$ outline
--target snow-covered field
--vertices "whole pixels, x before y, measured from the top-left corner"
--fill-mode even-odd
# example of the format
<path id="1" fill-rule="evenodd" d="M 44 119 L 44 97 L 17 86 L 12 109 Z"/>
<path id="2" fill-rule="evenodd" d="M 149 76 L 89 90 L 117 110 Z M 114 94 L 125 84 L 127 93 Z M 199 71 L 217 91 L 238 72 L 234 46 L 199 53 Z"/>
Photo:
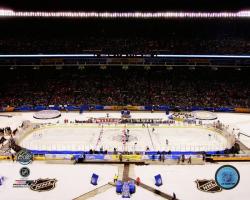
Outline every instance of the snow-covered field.
<path id="1" fill-rule="evenodd" d="M 0 187 L 0 199 L 3 200 L 70 200 L 77 197 L 102 185 L 104 185 L 113 180 L 114 175 L 118 173 L 118 169 L 116 166 L 106 165 L 78 165 L 56 164 L 49 164 L 41 163 L 41 161 L 35 162 L 27 166 L 31 172 L 30 177 L 29 175 L 28 180 L 35 180 L 40 178 L 44 178 L 57 179 L 56 186 L 53 190 L 45 192 L 39 192 L 33 191 L 28 188 L 13 188 L 14 181 L 22 179 L 20 175 L 19 176 L 19 171 L 22 165 L 18 163 L 5 162 L 1 161 L 0 164 L 0 176 L 4 176 L 6 179 Z M 95 173 L 99 175 L 98 186 L 94 186 L 90 184 L 92 173 Z"/>
<path id="2" fill-rule="evenodd" d="M 136 189 L 136 193 L 132 194 L 130 199 L 133 200 L 163 200 L 166 199 L 160 196 L 150 192 L 140 187 L 137 187 Z M 94 197 L 88 199 L 90 200 L 119 200 L 124 199 L 121 196 L 121 195 L 116 194 L 115 189 L 116 188 L 112 188 L 103 193 L 98 194 Z"/>
<path id="3" fill-rule="evenodd" d="M 92 117 L 94 118 L 101 117 L 106 117 L 106 112 L 85 112 L 81 114 L 78 113 L 80 112 L 62 112 L 60 118 L 44 120 L 38 119 L 33 118 L 34 112 L 17 112 L 13 113 L 2 113 L 4 114 L 13 116 L 12 118 L 2 117 L 0 117 L 0 127 L 4 127 L 9 126 L 14 129 L 19 126 L 23 120 L 29 120 L 33 122 L 40 123 L 47 123 L 51 122 L 52 123 L 56 123 L 58 122 L 63 123 L 65 118 L 66 119 L 70 120 L 68 121 L 82 120 L 86 120 Z M 133 112 L 132 112 L 131 115 L 132 118 L 160 118 L 167 119 L 167 115 L 163 112 L 155 113 Z M 121 116 L 120 112 L 108 112 L 110 118 L 117 118 L 121 117 Z"/>
<path id="4" fill-rule="evenodd" d="M 230 127 L 235 129 L 235 132 L 241 132 L 249 136 L 250 136 L 250 114 L 231 113 L 218 113 L 218 119 L 224 123 L 230 125 Z M 250 148 L 250 137 L 248 137 L 241 135 L 239 139 L 243 143 L 249 148 Z"/>
<path id="5" fill-rule="evenodd" d="M 64 119 L 68 119 L 74 121 L 75 119 L 80 120 L 89 119 L 87 118 L 94 117 L 106 117 L 106 112 L 84 112 L 83 114 L 79 114 L 79 112 L 62 112 L 61 117 L 57 119 L 42 120 L 33 118 L 34 112 L 17 112 L 13 113 L 2 113 L 4 114 L 13 116 L 12 118 L 2 117 L 0 117 L 0 127 L 4 127 L 9 126 L 14 129 L 15 128 L 19 126 L 23 120 L 29 120 L 33 122 L 43 123 L 47 123 L 49 122 L 54 123 L 58 122 L 63 123 Z M 242 132 L 247 133 L 250 135 L 250 114 L 236 113 L 216 113 L 218 117 L 218 120 L 222 121 L 224 123 L 240 129 Z M 158 118 L 167 119 L 166 113 L 162 112 L 157 112 L 153 113 L 145 112 L 135 112 L 131 111 L 131 117 L 134 118 Z M 121 116 L 119 112 L 109 112 L 109 117 L 112 118 L 119 117 Z"/>
<path id="6" fill-rule="evenodd" d="M 0 162 L 0 174 L 6 178 L 4 184 L 0 188 L 0 199 L 9 200 L 39 200 L 43 199 L 50 200 L 60 199 L 61 200 L 70 200 L 109 182 L 117 172 L 117 167 L 109 165 L 79 165 L 47 164 L 39 162 L 32 163 L 28 166 L 31 170 L 31 174 L 28 179 L 32 180 L 40 178 L 57 178 L 56 188 L 50 191 L 41 193 L 33 191 L 28 188 L 13 188 L 13 183 L 20 178 L 19 172 L 21 165 L 17 163 L 5 162 Z M 248 163 L 229 163 L 237 168 L 240 173 L 240 181 L 237 187 L 231 190 L 223 190 L 222 192 L 212 193 L 203 192 L 197 189 L 195 181 L 198 179 L 214 179 L 216 170 L 223 164 L 192 165 L 162 165 L 158 166 L 154 165 L 148 166 L 136 166 L 134 169 L 134 179 L 138 176 L 140 177 L 142 182 L 163 192 L 171 194 L 174 192 L 180 200 L 186 200 L 190 199 L 201 200 L 223 200 L 227 199 L 236 200 L 248 200 L 250 193 L 249 189 L 250 171 L 249 172 L 250 164 Z M 137 187 L 136 193 L 132 195 L 132 199 L 138 200 L 142 199 L 147 200 L 155 199 L 157 200 L 164 199 L 159 196 Z M 89 199 L 93 200 L 110 199 L 112 200 L 122 199 L 121 195 L 117 195 L 115 191 L 114 187 Z M 90 178 L 93 172 L 99 175 L 98 187 L 90 184 Z M 161 174 L 163 181 L 163 185 L 159 187 L 155 187 L 154 175 Z"/>
<path id="7" fill-rule="evenodd" d="M 175 193 L 178 199 L 183 200 L 187 200 L 191 199 L 198 200 L 228 200 L 226 199 L 235 200 L 249 200 L 250 194 L 249 186 L 250 174 L 250 163 L 225 163 L 235 166 L 238 170 L 240 174 L 240 181 L 238 185 L 234 189 L 230 190 L 222 190 L 221 192 L 215 193 L 201 192 L 203 191 L 198 190 L 195 181 L 198 179 L 214 179 L 216 171 L 222 164 L 209 164 L 202 166 L 197 165 L 187 166 L 173 165 L 163 166 L 135 166 L 135 178 L 139 176 L 142 182 L 151 186 L 163 192 L 166 192 L 170 194 Z M 154 175 L 161 174 L 163 181 L 163 185 L 159 187 L 155 186 Z"/>

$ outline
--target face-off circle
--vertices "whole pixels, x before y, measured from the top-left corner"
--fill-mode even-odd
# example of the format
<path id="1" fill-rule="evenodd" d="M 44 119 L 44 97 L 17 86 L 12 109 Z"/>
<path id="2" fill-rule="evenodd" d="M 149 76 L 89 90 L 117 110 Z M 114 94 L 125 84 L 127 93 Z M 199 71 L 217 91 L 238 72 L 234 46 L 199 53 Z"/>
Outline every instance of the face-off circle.
<path id="1" fill-rule="evenodd" d="M 121 135 L 117 135 L 112 137 L 112 141 L 114 141 L 121 142 L 124 138 L 124 136 L 120 134 Z M 138 140 L 137 136 L 131 135 L 129 135 L 126 142 L 137 142 Z"/>
<path id="2" fill-rule="evenodd" d="M 217 119 L 217 117 L 216 113 L 208 111 L 193 111 L 192 113 L 195 118 L 199 120 L 213 120 Z"/>

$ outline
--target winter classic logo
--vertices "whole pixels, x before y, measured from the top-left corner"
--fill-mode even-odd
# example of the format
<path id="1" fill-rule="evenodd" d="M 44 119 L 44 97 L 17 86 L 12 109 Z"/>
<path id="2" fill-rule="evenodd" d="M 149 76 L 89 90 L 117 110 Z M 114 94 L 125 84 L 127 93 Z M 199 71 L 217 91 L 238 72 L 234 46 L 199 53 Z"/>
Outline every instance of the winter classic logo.
<path id="1" fill-rule="evenodd" d="M 48 178 L 44 179 L 40 179 L 36 180 L 30 185 L 30 189 L 34 191 L 41 192 L 47 191 L 51 190 L 55 188 L 55 183 L 58 181 L 55 179 L 51 179 Z"/>
<path id="2" fill-rule="evenodd" d="M 17 160 L 20 164 L 25 165 L 26 165 L 30 164 L 33 160 L 33 154 L 30 152 L 26 150 L 22 150 L 18 152 L 17 156 Z"/>
<path id="3" fill-rule="evenodd" d="M 220 192 L 223 190 L 216 184 L 218 183 L 214 182 L 216 181 L 211 179 L 211 180 L 202 179 L 204 180 L 197 180 L 195 181 L 197 185 L 197 188 L 202 191 L 205 192 L 213 193 Z"/>
<path id="4" fill-rule="evenodd" d="M 239 171 L 233 166 L 229 165 L 225 165 L 223 166 L 222 166 L 216 171 L 215 178 L 217 184 L 222 188 L 226 190 L 228 190 L 232 189 L 237 186 L 240 180 L 240 176 Z"/>

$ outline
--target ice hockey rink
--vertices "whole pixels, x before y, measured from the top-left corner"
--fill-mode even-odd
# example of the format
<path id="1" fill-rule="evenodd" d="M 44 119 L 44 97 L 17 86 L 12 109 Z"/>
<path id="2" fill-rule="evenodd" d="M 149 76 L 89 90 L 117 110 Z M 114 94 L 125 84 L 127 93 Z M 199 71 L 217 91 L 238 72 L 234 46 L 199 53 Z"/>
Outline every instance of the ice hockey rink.
<path id="1" fill-rule="evenodd" d="M 63 128 L 57 127 L 39 130 L 28 135 L 22 142 L 24 146 L 31 149 L 62 150 L 82 150 L 92 148 L 96 148 L 96 150 L 102 147 L 112 151 L 114 147 L 123 150 L 122 140 L 122 136 L 125 129 L 129 129 L 131 138 L 127 143 L 125 148 L 128 150 L 145 151 L 147 146 L 151 150 L 159 149 L 160 150 L 180 150 L 188 151 L 217 150 L 225 148 L 225 139 L 220 135 L 205 129 L 195 128 L 186 128 L 156 127 L 154 133 L 151 127 L 146 128 L 138 127 L 118 127 L 105 125 L 101 134 L 102 128 L 97 125 L 94 127 L 81 127 L 75 128 L 69 127 Z M 10 115 L 13 117 L 0 117 L 0 127 L 4 127 L 9 126 L 14 129 L 21 125 L 22 121 L 29 120 L 35 123 L 52 123 L 61 125 L 64 124 L 64 119 L 68 119 L 69 121 L 84 120 L 94 117 L 106 117 L 106 112 L 86 112 L 80 115 L 78 112 L 62 113 L 61 117 L 56 119 L 42 120 L 33 118 L 34 112 L 23 113 L 19 113 L 5 113 L 5 115 Z M 240 135 L 240 139 L 246 146 L 250 147 L 250 115 L 246 114 L 230 113 L 217 113 L 218 119 L 225 124 L 230 126 L 230 130 L 234 130 L 235 134 L 241 131 L 245 135 Z M 158 118 L 167 119 L 166 113 L 162 112 L 151 113 L 135 112 L 131 112 L 131 118 Z M 109 117 L 120 117 L 120 112 L 109 112 Z M 211 123 L 216 120 L 212 120 L 210 121 L 204 121 L 204 123 Z M 166 145 L 166 140 L 168 140 L 168 145 Z M 101 136 L 100 140 L 97 139 Z M 210 133 L 211 137 L 208 136 Z"/>
<path id="2" fill-rule="evenodd" d="M 21 141 L 20 145 L 31 150 L 86 150 L 93 149 L 98 150 L 102 148 L 111 152 L 115 148 L 120 151 L 124 150 L 135 151 L 145 151 L 148 146 L 149 150 L 194 151 L 209 151 L 222 150 L 226 148 L 227 142 L 223 136 L 213 131 L 204 128 L 188 127 L 159 127 L 155 128 L 147 127 L 143 128 L 140 126 L 134 128 L 127 126 L 117 128 L 114 126 L 107 125 L 102 128 L 86 126 L 88 127 L 78 126 L 66 126 L 62 127 L 58 126 L 54 128 L 50 127 L 46 128 L 42 128 L 31 133 Z M 129 130 L 128 142 L 123 145 L 123 134 Z"/>
<path id="3" fill-rule="evenodd" d="M 45 178 L 57 178 L 56 188 L 48 192 L 42 194 L 32 191 L 27 188 L 13 188 L 13 184 L 16 179 L 20 178 L 19 171 L 22 165 L 5 161 L 0 161 L 0 176 L 4 176 L 6 180 L 0 188 L 0 199 L 9 200 L 39 200 L 44 199 L 53 200 L 55 199 L 70 200 L 97 187 L 90 184 L 90 178 L 92 173 L 96 173 L 100 176 L 98 187 L 104 185 L 113 180 L 113 176 L 118 170 L 117 166 L 109 165 L 76 165 L 54 164 L 48 164 L 41 161 L 36 161 L 29 166 L 31 172 L 30 179 Z M 227 163 L 236 167 L 240 173 L 240 182 L 238 186 L 230 191 L 224 190 L 218 193 L 206 193 L 198 190 L 195 181 L 198 179 L 214 179 L 215 172 L 219 167 L 226 163 L 215 163 L 217 164 L 195 165 L 163 165 L 135 166 L 131 172 L 130 177 L 134 178 L 140 176 L 142 182 L 161 191 L 172 194 L 174 191 L 178 199 L 185 200 L 191 199 L 218 200 L 230 199 L 235 200 L 248 200 L 250 195 L 248 184 L 250 178 L 249 163 Z M 90 117 L 105 117 L 107 113 L 101 112 L 88 112 L 81 114 L 75 112 L 69 113 L 63 112 L 60 118 L 48 120 L 39 120 L 33 118 L 34 112 L 27 113 L 3 113 L 9 115 L 13 117 L 0 117 L 0 128 L 9 126 L 13 129 L 19 127 L 24 120 L 29 120 L 35 123 L 52 123 L 54 127 L 38 130 L 28 135 L 23 142 L 33 148 L 45 147 L 59 150 L 64 148 L 75 149 L 77 150 L 86 144 L 90 144 L 98 149 L 102 146 L 106 145 L 120 145 L 123 144 L 114 137 L 121 134 L 125 128 L 105 125 L 103 128 L 103 137 L 98 144 L 98 140 L 102 128 L 98 124 L 93 127 L 85 127 L 81 126 L 77 128 L 68 127 L 68 128 L 58 126 L 64 126 L 64 118 L 70 121 L 87 119 Z M 136 150 L 139 150 L 140 144 L 143 144 L 143 148 L 148 145 L 152 149 L 152 145 L 149 133 L 150 132 L 153 143 L 157 149 L 161 144 L 165 146 L 165 140 L 166 134 L 169 141 L 169 146 L 175 143 L 193 145 L 207 145 L 224 139 L 209 137 L 206 129 L 190 128 L 175 129 L 177 128 L 156 127 L 154 134 L 151 127 L 147 128 L 125 127 L 130 129 L 130 135 L 136 135 L 137 139 L 130 142 L 132 146 L 137 142 Z M 235 130 L 235 135 L 238 131 L 250 136 L 250 115 L 246 114 L 224 113 L 217 113 L 218 119 L 225 124 L 230 126 L 230 128 Z M 136 200 L 141 199 L 148 200 L 164 198 L 151 193 L 137 186 L 137 192 L 130 197 Z M 112 199 L 122 199 L 121 195 L 117 195 L 114 187 L 102 193 L 98 194 L 94 197 L 90 198 L 91 200 Z M 137 118 L 166 118 L 166 113 L 142 113 L 132 112 L 132 117 Z M 154 186 L 154 176 L 161 173 L 163 180 L 163 185 L 159 187 Z M 239 139 L 247 146 L 250 146 L 250 142 L 249 137 L 241 135 Z M 120 113 L 116 112 L 109 112 L 110 117 L 120 117 Z M 203 121 L 210 124 L 214 121 Z M 68 126 L 74 126 L 70 122 Z M 38 135 L 41 130 L 41 136 Z"/>

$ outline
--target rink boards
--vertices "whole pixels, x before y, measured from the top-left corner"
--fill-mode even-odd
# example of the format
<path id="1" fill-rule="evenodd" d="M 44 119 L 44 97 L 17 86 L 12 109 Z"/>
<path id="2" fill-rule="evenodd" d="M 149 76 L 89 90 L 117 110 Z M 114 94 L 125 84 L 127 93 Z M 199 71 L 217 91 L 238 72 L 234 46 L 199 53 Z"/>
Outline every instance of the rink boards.
<path id="1" fill-rule="evenodd" d="M 60 125 L 56 124 L 52 124 L 48 125 L 43 125 L 36 129 L 28 131 L 22 138 L 20 141 L 20 145 L 31 150 L 54 150 L 63 151 L 67 150 L 78 151 L 86 151 L 90 149 L 99 151 L 101 149 L 109 151 L 113 151 L 115 147 L 119 151 L 146 151 L 147 148 L 150 151 L 211 151 L 224 150 L 227 146 L 227 139 L 220 134 L 219 132 L 205 126 L 191 125 L 182 126 L 180 125 L 156 125 L 143 127 L 141 124 L 115 124 L 106 125 L 90 124 L 64 124 Z M 123 138 L 129 129 L 129 131 L 127 140 Z"/>

